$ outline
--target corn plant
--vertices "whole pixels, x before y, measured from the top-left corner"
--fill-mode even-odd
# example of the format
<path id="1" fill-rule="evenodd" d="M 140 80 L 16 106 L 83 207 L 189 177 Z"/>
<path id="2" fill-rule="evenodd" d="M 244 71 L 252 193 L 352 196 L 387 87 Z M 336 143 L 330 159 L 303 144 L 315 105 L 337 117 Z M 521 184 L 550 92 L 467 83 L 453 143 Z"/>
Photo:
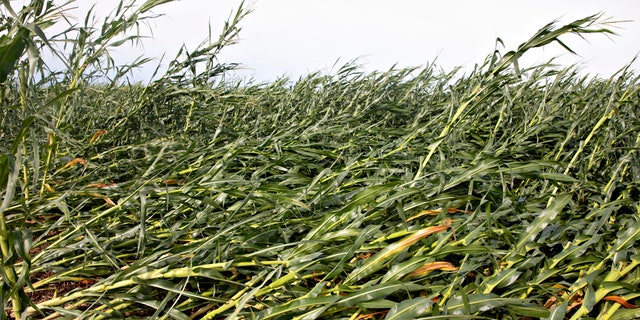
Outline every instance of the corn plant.
<path id="1" fill-rule="evenodd" d="M 32 235 L 28 229 L 23 232 L 10 230 L 7 226 L 5 211 L 14 199 L 17 187 L 22 191 L 17 193 L 21 202 L 28 202 L 31 197 L 45 197 L 46 191 L 50 189 L 50 174 L 59 152 L 67 153 L 59 147 L 82 145 L 84 142 L 73 137 L 84 128 L 73 123 L 81 119 L 87 120 L 77 105 L 82 102 L 81 96 L 101 86 L 93 83 L 108 78 L 111 87 L 120 85 L 128 71 L 150 61 L 150 58 L 140 58 L 124 66 L 115 65 L 108 49 L 139 40 L 140 34 L 131 32 L 139 29 L 144 20 L 157 16 L 151 12 L 156 6 L 172 1 L 160 0 L 148 0 L 142 3 L 120 1 L 116 8 L 99 26 L 91 11 L 87 15 L 82 26 L 71 24 L 60 33 L 50 36 L 46 32 L 52 25 L 69 21 L 66 13 L 73 0 L 59 6 L 50 1 L 33 0 L 16 12 L 8 0 L 2 3 L 2 34 L 0 38 L 0 97 L 2 101 L 3 153 L 1 159 L 0 181 L 4 195 L 1 210 L 0 233 L 3 267 L 3 288 L 0 300 L 5 307 L 8 299 L 12 299 L 14 315 L 18 317 L 29 302 L 23 288 L 29 284 L 28 280 L 30 264 L 28 253 Z M 50 52 L 65 66 L 64 70 L 51 70 L 41 57 L 43 52 Z M 193 56 L 216 54 L 214 48 L 206 48 Z M 14 267 L 16 263 L 23 265 L 19 274 Z M 85 163 L 80 157 L 73 163 Z M 217 50 L 227 44 L 220 43 Z M 40 143 L 44 135 L 46 144 Z M 101 90 L 110 91 L 108 86 Z M 14 141 L 11 145 L 4 141 Z"/>
<path id="2" fill-rule="evenodd" d="M 637 319 L 640 225 L 638 221 L 640 124 L 638 110 L 640 92 L 639 77 L 626 66 L 606 80 L 581 75 L 575 68 L 561 68 L 549 63 L 523 68 L 517 60 L 530 49 L 561 42 L 567 35 L 610 34 L 611 21 L 595 15 L 558 27 L 550 23 L 515 50 L 502 54 L 496 50 L 469 73 L 439 71 L 437 65 L 364 73 L 355 63 L 346 64 L 334 74 L 313 73 L 295 80 L 282 78 L 270 83 L 239 83 L 224 78 L 225 71 L 236 65 L 215 60 L 220 51 L 237 37 L 240 21 L 249 11 L 241 7 L 230 18 L 220 36 L 191 51 L 182 47 L 167 72 L 145 85 L 114 81 L 92 82 L 110 74 L 98 66 L 107 66 L 107 44 L 129 39 L 126 28 L 148 13 L 146 5 L 159 5 L 162 1 L 147 2 L 140 7 L 121 5 L 114 12 L 127 17 L 110 37 L 85 24 L 85 45 L 73 43 L 67 71 L 42 83 L 19 74 L 29 69 L 23 52 L 8 71 L 2 98 L 5 106 L 44 100 L 42 109 L 21 113 L 3 110 L 4 135 L 18 138 L 3 141 L 0 177 L 3 188 L 3 302 L 7 317 L 59 318 L 288 319 L 367 319 L 570 318 Z M 127 73 L 111 74 L 111 80 L 124 79 Z M 34 44 L 43 37 L 29 33 Z"/>

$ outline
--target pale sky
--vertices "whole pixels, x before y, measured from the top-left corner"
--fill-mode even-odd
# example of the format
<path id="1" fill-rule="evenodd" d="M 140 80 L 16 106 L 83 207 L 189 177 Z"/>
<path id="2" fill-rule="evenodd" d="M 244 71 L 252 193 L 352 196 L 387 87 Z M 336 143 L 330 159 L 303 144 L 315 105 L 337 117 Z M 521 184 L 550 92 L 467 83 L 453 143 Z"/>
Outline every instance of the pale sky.
<path id="1" fill-rule="evenodd" d="M 566 65 L 579 63 L 583 71 L 606 77 L 628 64 L 640 51 L 640 0 L 561 0 L 524 1 L 502 0 L 469 1 L 373 0 L 249 0 L 245 3 L 254 10 L 240 24 L 242 28 L 239 44 L 227 48 L 219 58 L 223 62 L 240 62 L 244 69 L 239 75 L 262 81 L 273 80 L 282 75 L 287 75 L 294 79 L 314 71 L 332 72 L 337 61 L 338 66 L 356 58 L 366 71 L 386 70 L 396 63 L 399 67 L 422 66 L 433 61 L 447 71 L 459 65 L 471 69 L 493 51 L 497 36 L 505 42 L 502 53 L 516 48 L 547 23 L 559 19 L 558 26 L 600 12 L 614 20 L 635 20 L 611 27 L 619 36 L 608 37 L 598 34 L 588 35 L 586 41 L 572 34 L 562 38 L 580 57 L 567 53 L 557 44 L 528 53 L 520 65 L 524 67 L 559 55 L 557 62 Z M 216 38 L 226 18 L 240 5 L 240 0 L 182 0 L 161 6 L 153 12 L 165 15 L 151 22 L 154 39 L 145 40 L 143 47 L 119 49 L 115 55 L 122 64 L 141 54 L 159 58 L 165 51 L 171 59 L 184 42 L 191 50 L 207 38 L 209 23 Z M 100 15 L 109 12 L 116 3 L 111 1 L 99 1 L 97 8 Z M 145 80 L 156 65 L 152 63 L 135 75 L 137 80 Z M 79 0 L 78 17 L 85 17 L 82 11 L 95 1 Z M 632 65 L 636 73 L 640 68 L 640 61 Z"/>

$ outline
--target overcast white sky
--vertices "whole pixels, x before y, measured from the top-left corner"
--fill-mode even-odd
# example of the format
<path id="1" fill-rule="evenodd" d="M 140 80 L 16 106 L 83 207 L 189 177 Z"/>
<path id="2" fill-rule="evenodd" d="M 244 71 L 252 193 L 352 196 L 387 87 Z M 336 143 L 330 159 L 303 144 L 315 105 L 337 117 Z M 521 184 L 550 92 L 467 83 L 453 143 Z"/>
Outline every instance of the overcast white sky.
<path id="1" fill-rule="evenodd" d="M 549 0 L 527 1 L 499 0 L 473 1 L 449 0 L 443 1 L 398 0 L 247 0 L 253 12 L 243 21 L 239 44 L 227 48 L 219 58 L 224 62 L 239 62 L 246 68 L 240 75 L 254 78 L 259 81 L 272 80 L 284 74 L 294 78 L 319 70 L 330 72 L 336 61 L 341 65 L 355 58 L 369 71 L 386 70 L 396 63 L 400 67 L 424 65 L 433 61 L 447 71 L 457 66 L 473 67 L 493 51 L 496 37 L 501 37 L 506 47 L 503 52 L 514 49 L 547 23 L 560 18 L 559 25 L 600 12 L 614 20 L 633 20 L 613 29 L 620 35 L 609 38 L 602 35 L 590 35 L 587 42 L 574 35 L 563 38 L 580 56 L 571 55 L 555 44 L 525 55 L 524 65 L 545 61 L 555 56 L 561 56 L 557 62 L 567 65 L 579 62 L 584 71 L 606 77 L 628 64 L 640 51 L 640 0 Z M 217 36 L 225 20 L 240 4 L 241 0 L 182 0 L 161 6 L 154 12 L 165 14 L 152 23 L 154 38 L 146 41 L 143 48 L 128 48 L 118 51 L 117 56 L 122 63 L 143 53 L 148 56 L 159 57 L 165 52 L 172 58 L 183 43 L 191 49 L 207 38 L 209 22 L 213 28 L 213 36 Z M 111 1 L 98 1 L 98 13 L 108 13 L 116 3 Z M 135 76 L 139 80 L 144 80 L 155 66 L 151 64 Z M 79 0 L 80 10 L 85 10 L 94 0 Z M 639 70 L 640 62 L 635 62 L 632 69 Z"/>

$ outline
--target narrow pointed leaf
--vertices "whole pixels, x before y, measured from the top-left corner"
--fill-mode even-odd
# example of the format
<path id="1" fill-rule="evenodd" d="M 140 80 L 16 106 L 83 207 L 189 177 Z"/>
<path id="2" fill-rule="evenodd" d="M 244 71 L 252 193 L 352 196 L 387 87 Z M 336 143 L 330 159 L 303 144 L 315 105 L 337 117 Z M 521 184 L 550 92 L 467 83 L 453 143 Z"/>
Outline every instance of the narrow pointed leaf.
<path id="1" fill-rule="evenodd" d="M 378 300 L 386 297 L 390 294 L 394 292 L 399 290 L 414 291 L 420 290 L 425 288 L 423 286 L 411 283 L 392 282 L 390 283 L 384 283 L 366 288 L 362 290 L 354 292 L 338 303 L 341 305 L 351 306 L 361 302 Z"/>
<path id="2" fill-rule="evenodd" d="M 385 318 L 390 320 L 392 319 L 396 320 L 405 319 L 414 319 L 426 313 L 430 309 L 434 302 L 430 299 L 421 297 L 417 298 L 406 300 L 399 303 L 390 309 Z"/>
<path id="3" fill-rule="evenodd" d="M 546 319 L 551 320 L 563 320 L 565 319 L 565 315 L 568 309 L 568 302 L 564 302 L 560 304 L 559 304 L 552 308 L 548 318 L 544 318 Z"/>
<path id="4" fill-rule="evenodd" d="M 446 226 L 432 226 L 419 230 L 397 242 L 391 244 L 365 261 L 363 265 L 353 270 L 345 280 L 345 283 L 350 283 L 361 279 L 382 268 L 386 262 L 418 241 L 432 234 L 446 231 L 450 227 Z"/>
<path id="5" fill-rule="evenodd" d="M 614 245 L 614 250 L 619 251 L 624 250 L 634 245 L 640 237 L 640 219 L 632 225 L 626 229 L 622 235 L 618 237 Z"/>
<path id="6" fill-rule="evenodd" d="M 338 296 L 324 296 L 322 297 L 308 298 L 293 300 L 278 306 L 267 309 L 259 314 L 258 315 L 258 319 L 270 319 L 282 316 L 288 314 L 292 314 L 301 310 L 304 310 L 310 307 L 321 305 L 321 306 L 328 305 L 332 305 L 342 298 Z"/>
<path id="7" fill-rule="evenodd" d="M 610 320 L 627 320 L 640 319 L 640 309 L 620 309 L 614 313 L 609 319 Z"/>
<path id="8" fill-rule="evenodd" d="M 548 207 L 537 214 L 533 222 L 525 228 L 525 233 L 521 235 L 512 256 L 516 254 L 523 254 L 527 251 L 526 247 L 529 242 L 533 241 L 538 234 L 552 221 L 571 200 L 571 194 L 563 194 L 556 197 L 556 198 Z"/>
<path id="9" fill-rule="evenodd" d="M 471 294 L 466 296 L 468 303 L 469 312 L 472 314 L 490 310 L 510 304 L 522 304 L 522 300 L 513 298 L 501 298 L 500 296 L 493 294 Z M 466 311 L 464 300 L 462 296 L 456 296 L 447 301 L 446 306 L 450 313 L 453 315 L 465 314 L 465 309 Z"/>

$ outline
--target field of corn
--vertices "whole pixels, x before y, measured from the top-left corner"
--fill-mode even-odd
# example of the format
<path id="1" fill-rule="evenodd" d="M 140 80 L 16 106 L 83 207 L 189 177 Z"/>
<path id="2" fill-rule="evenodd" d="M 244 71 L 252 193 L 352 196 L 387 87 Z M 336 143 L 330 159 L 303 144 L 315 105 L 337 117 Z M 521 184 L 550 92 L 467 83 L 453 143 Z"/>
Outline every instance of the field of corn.
<path id="1" fill-rule="evenodd" d="M 574 68 L 544 64 L 526 68 L 516 62 L 527 51 L 553 43 L 564 45 L 563 38 L 610 32 L 610 22 L 596 15 L 561 26 L 550 23 L 513 51 L 496 50 L 471 71 L 441 71 L 437 66 L 366 73 L 353 63 L 332 74 L 315 73 L 296 80 L 285 78 L 269 83 L 238 82 L 224 76 L 238 65 L 216 61 L 217 53 L 236 39 L 241 19 L 250 12 L 241 6 L 227 22 L 220 36 L 191 51 L 182 49 L 168 67 L 147 84 L 128 84 L 128 71 L 148 61 L 145 57 L 123 66 L 114 64 L 108 49 L 138 40 L 137 25 L 154 16 L 151 10 L 167 0 L 148 0 L 141 4 L 122 2 L 106 20 L 82 20 L 62 33 L 50 34 L 47 28 L 65 17 L 50 1 L 34 0 L 19 11 L 3 0 L 0 43 L 0 162 L 1 319 L 464 319 L 640 319 L 640 158 L 640 77 L 625 66 L 607 79 L 584 76 Z M 50 70 L 45 57 L 61 60 L 65 70 Z"/>

